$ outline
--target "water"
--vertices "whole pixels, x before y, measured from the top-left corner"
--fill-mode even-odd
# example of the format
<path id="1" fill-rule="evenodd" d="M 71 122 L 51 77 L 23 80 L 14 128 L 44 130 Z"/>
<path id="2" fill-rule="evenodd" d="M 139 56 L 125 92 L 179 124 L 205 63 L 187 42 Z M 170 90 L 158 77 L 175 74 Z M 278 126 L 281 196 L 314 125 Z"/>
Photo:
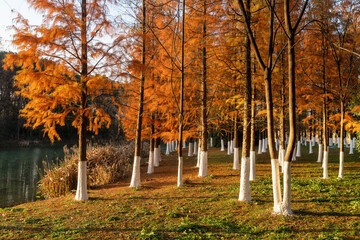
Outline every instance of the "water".
<path id="1" fill-rule="evenodd" d="M 56 147 L 50 147 L 46 148 L 22 148 L 0 149 L 0 208 L 26 202 L 35 201 L 38 189 L 37 187 L 37 183 L 40 179 L 39 169 L 41 171 L 43 166 L 41 162 L 45 161 L 52 162 L 58 157 L 63 157 L 63 152 L 62 148 Z"/>

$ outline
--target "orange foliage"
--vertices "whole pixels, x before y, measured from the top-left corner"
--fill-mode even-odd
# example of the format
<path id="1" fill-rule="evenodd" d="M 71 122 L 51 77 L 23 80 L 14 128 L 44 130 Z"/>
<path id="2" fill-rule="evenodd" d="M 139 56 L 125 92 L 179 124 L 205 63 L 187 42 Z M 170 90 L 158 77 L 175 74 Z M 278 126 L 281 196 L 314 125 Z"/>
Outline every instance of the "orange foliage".
<path id="1" fill-rule="evenodd" d="M 21 67 L 15 78 L 15 83 L 19 90 L 19 94 L 28 99 L 28 102 L 23 110 L 21 110 L 21 115 L 27 119 L 26 125 L 34 128 L 42 127 L 52 141 L 61 139 L 56 130 L 56 125 L 64 125 L 67 118 L 71 119 L 74 127 L 79 128 L 81 112 L 88 118 L 88 130 L 96 132 L 103 126 L 109 127 L 111 121 L 109 114 L 96 104 L 96 98 L 103 94 L 111 95 L 118 86 L 107 78 L 104 74 L 109 68 L 107 64 L 120 57 L 114 57 L 113 45 L 109 46 L 101 42 L 101 37 L 114 33 L 116 27 L 107 15 L 109 3 L 116 3 L 116 1 L 88 1 L 86 6 L 87 14 L 86 19 L 88 23 L 86 31 L 87 41 L 86 45 L 88 58 L 81 56 L 82 45 L 81 40 L 81 3 L 68 0 L 62 1 L 38 0 L 27 0 L 33 8 L 43 15 L 43 23 L 39 26 L 32 26 L 20 14 L 16 19 L 14 28 L 15 32 L 13 42 L 20 52 L 16 54 L 7 54 L 5 61 L 6 68 Z M 86 94 L 86 107 L 82 110 L 80 101 L 82 92 Z M 123 39 L 119 37 L 114 40 L 115 45 Z M 84 74 L 83 64 L 86 60 L 87 68 Z"/>

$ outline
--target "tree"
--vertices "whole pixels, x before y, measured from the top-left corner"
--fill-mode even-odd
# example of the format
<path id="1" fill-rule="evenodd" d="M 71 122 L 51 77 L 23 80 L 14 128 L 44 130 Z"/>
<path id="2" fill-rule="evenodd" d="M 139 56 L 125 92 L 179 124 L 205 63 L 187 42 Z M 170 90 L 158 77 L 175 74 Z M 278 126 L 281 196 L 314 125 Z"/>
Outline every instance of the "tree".
<path id="1" fill-rule="evenodd" d="M 202 82 L 201 80 L 202 86 L 202 98 L 201 121 L 202 128 L 201 137 L 201 148 L 200 157 L 199 176 L 203 177 L 207 177 L 207 165 L 208 161 L 207 154 L 207 150 L 208 146 L 207 145 L 208 137 L 207 108 L 207 48 L 206 44 L 207 34 L 207 23 L 206 19 L 207 15 L 207 0 L 203 0 L 203 12 L 202 35 Z"/>
<path id="2" fill-rule="evenodd" d="M 355 60 L 353 54 L 346 53 L 343 49 L 348 48 L 354 50 L 356 46 L 356 34 L 357 30 L 355 21 L 359 5 L 350 1 L 344 0 L 337 3 L 338 5 L 333 7 L 335 9 L 329 9 L 327 14 L 331 20 L 328 23 L 332 25 L 326 27 L 325 35 L 331 51 L 332 58 L 336 67 L 336 75 L 337 89 L 332 92 L 334 96 L 340 103 L 340 141 L 338 144 L 340 145 L 339 168 L 338 178 L 344 178 L 344 161 L 345 115 L 346 109 L 352 93 L 351 88 L 355 89 L 356 83 L 356 78 L 358 71 L 354 67 Z"/>
<path id="3" fill-rule="evenodd" d="M 244 58 L 245 64 L 245 75 L 244 98 L 244 110 L 243 133 L 241 169 L 241 179 L 239 199 L 241 201 L 251 201 L 250 192 L 250 184 L 248 183 L 250 179 L 250 150 L 251 140 L 255 140 L 251 138 L 251 127 L 252 89 L 251 61 L 251 45 L 250 40 L 247 34 L 245 42 L 245 54 Z M 247 13 L 245 20 L 250 26 L 251 20 L 250 0 L 247 0 L 245 4 Z"/>
<path id="4" fill-rule="evenodd" d="M 275 152 L 274 125 L 273 103 L 272 90 L 272 75 L 273 67 L 274 40 L 275 42 L 274 33 L 275 5 L 275 1 L 268 2 L 269 16 L 268 36 L 267 49 L 267 61 L 265 62 L 261 54 L 257 41 L 256 41 L 251 27 L 250 22 L 247 21 L 248 17 L 247 11 L 243 0 L 238 0 L 239 5 L 244 19 L 247 34 L 249 38 L 257 60 L 263 73 L 265 89 L 265 93 L 267 113 L 267 126 L 270 156 L 272 165 L 273 181 L 274 212 L 278 213 L 280 210 L 281 197 L 280 192 L 280 185 L 279 164 Z M 247 178 L 243 178 L 246 183 L 240 184 L 245 186 L 249 184 Z M 250 197 L 245 198 L 249 199 Z"/>
<path id="5" fill-rule="evenodd" d="M 145 76 L 146 68 L 145 64 L 146 42 L 146 9 L 145 0 L 142 0 L 142 39 L 141 58 L 142 72 L 141 70 L 140 89 L 139 98 L 138 105 L 139 103 L 137 118 L 136 132 L 135 145 L 134 160 L 132 176 L 130 186 L 132 188 L 136 188 L 141 186 L 140 177 L 140 161 L 141 157 L 140 153 L 141 149 L 141 136 L 142 126 L 144 93 Z"/>
<path id="6" fill-rule="evenodd" d="M 284 0 L 285 33 L 287 37 L 288 61 L 289 94 L 289 143 L 286 152 L 284 160 L 284 192 L 283 201 L 281 207 L 280 213 L 284 215 L 288 215 L 293 214 L 291 210 L 291 161 L 293 153 L 295 147 L 296 133 L 296 106 L 295 83 L 295 73 L 296 69 L 295 60 L 295 37 L 298 32 L 302 17 L 308 4 L 308 0 L 305 1 L 301 10 L 298 16 L 294 22 L 294 25 L 291 16 L 291 9 L 289 0 Z"/>
<path id="7" fill-rule="evenodd" d="M 103 126 L 110 127 L 110 116 L 94 102 L 97 97 L 104 94 L 111 94 L 117 86 L 102 74 L 111 72 L 109 66 L 120 58 L 114 54 L 116 45 L 121 41 L 122 37 L 115 38 L 111 44 L 104 43 L 101 37 L 113 34 L 117 27 L 108 14 L 108 4 L 117 2 L 108 0 L 96 1 L 90 1 L 84 0 L 77 2 L 66 0 L 60 1 L 40 0 L 42 1 L 28 0 L 31 6 L 43 14 L 43 24 L 39 26 L 32 26 L 19 15 L 16 20 L 15 33 L 13 42 L 20 51 L 16 54 L 8 54 L 5 60 L 6 66 L 11 69 L 15 66 L 21 67 L 15 78 L 15 84 L 20 90 L 20 94 L 29 101 L 20 114 L 27 119 L 27 125 L 36 128 L 42 126 L 44 131 L 52 141 L 61 139 L 56 130 L 57 125 L 63 126 L 67 118 L 72 118 L 72 125 L 78 129 L 79 145 L 78 182 L 75 200 L 87 200 L 86 149 L 86 130 L 97 132 Z"/>

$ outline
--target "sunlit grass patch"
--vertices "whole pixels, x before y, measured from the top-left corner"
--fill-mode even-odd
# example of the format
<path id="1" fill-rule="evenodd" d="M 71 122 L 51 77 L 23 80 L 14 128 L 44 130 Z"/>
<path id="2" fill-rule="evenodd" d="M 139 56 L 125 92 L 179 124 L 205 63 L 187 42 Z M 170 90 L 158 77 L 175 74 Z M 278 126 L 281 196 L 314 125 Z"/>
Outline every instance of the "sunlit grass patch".
<path id="1" fill-rule="evenodd" d="M 176 153 L 166 157 L 161 165 L 163 172 L 157 176 L 158 168 L 155 168 L 155 174 L 151 176 L 144 175 L 147 180 L 143 187 L 134 190 L 129 188 L 127 183 L 120 182 L 121 187 L 117 186 L 90 191 L 91 201 L 77 202 L 73 200 L 73 194 L 58 198 L 26 204 L 14 208 L 0 209 L 0 216 L 3 226 L 0 230 L 2 239 L 36 238 L 75 239 L 81 238 L 90 239 L 102 238 L 117 239 L 354 239 L 360 234 L 360 224 L 358 220 L 360 216 L 360 165 L 358 161 L 348 161 L 345 157 L 345 179 L 337 179 L 337 152 L 332 148 L 329 155 L 333 158 L 330 172 L 330 179 L 322 179 L 321 164 L 316 163 L 316 156 L 305 154 L 292 164 L 292 208 L 296 215 L 289 218 L 273 215 L 272 182 L 270 162 L 267 154 L 257 155 L 257 180 L 250 182 L 252 202 L 238 202 L 240 171 L 232 170 L 232 157 L 222 152 L 211 149 L 209 156 L 209 177 L 199 178 L 195 167 L 196 157 L 189 158 L 184 163 L 184 187 L 176 188 Z"/>

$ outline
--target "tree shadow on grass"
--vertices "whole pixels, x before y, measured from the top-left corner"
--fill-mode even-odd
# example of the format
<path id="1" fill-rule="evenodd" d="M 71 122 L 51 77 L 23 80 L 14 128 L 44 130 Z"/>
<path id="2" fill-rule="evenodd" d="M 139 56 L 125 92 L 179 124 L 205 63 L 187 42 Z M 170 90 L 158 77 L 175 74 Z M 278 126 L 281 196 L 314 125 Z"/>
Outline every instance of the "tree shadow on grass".
<path id="1" fill-rule="evenodd" d="M 360 214 L 345 213 L 335 212 L 316 212 L 304 210 L 294 210 L 295 215 L 308 216 L 326 216 L 343 217 L 360 217 Z"/>
<path id="2" fill-rule="evenodd" d="M 236 177 L 240 175 L 238 174 L 229 174 L 227 175 L 215 175 L 215 177 L 220 179 L 221 178 L 227 178 Z"/>
<path id="3" fill-rule="evenodd" d="M 112 201 L 115 199 L 111 198 L 97 197 L 89 197 L 89 201 Z"/>
<path id="4" fill-rule="evenodd" d="M 31 227 L 11 226 L 1 226 L 0 224 L 0 231 L 3 230 L 15 231 L 14 230 L 20 231 L 24 231 L 43 232 L 49 232 L 54 233 L 58 232 L 58 233 L 71 231 L 82 232 L 95 232 L 99 231 L 110 232 L 134 231 L 140 231 L 143 229 L 133 228 L 102 228 L 104 227 L 98 228 L 93 228 L 89 227 L 81 228 L 64 228 L 54 229 L 46 227 Z"/>

